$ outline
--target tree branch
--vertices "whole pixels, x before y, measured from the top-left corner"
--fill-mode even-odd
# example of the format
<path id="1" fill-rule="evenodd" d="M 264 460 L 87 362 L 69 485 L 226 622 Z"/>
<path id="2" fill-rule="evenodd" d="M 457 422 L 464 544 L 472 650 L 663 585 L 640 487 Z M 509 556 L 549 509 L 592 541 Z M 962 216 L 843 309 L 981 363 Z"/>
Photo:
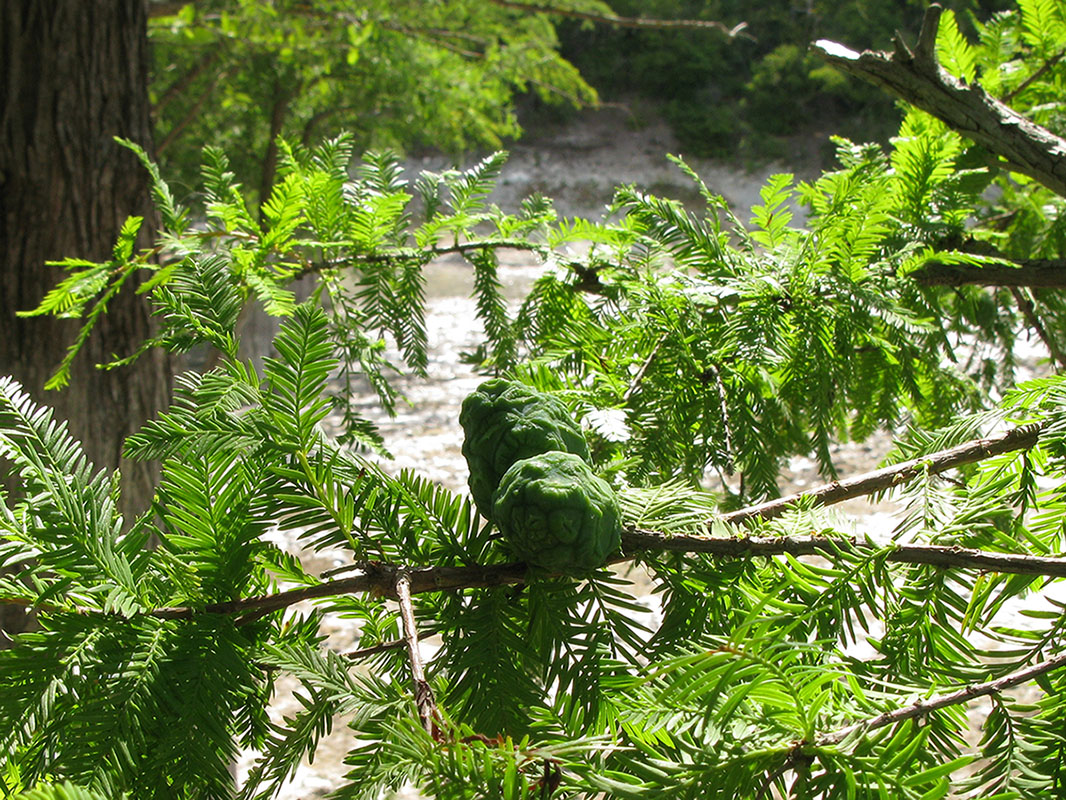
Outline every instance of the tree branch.
<path id="1" fill-rule="evenodd" d="M 856 537 L 729 537 L 671 536 L 651 531 L 629 530 L 622 533 L 622 554 L 612 559 L 612 564 L 626 561 L 643 552 L 683 552 L 702 553 L 721 558 L 771 557 L 780 555 L 833 557 L 843 554 L 860 558 L 883 557 L 887 562 L 1024 575 L 1066 577 L 1066 558 L 990 552 L 960 547 L 916 544 L 880 544 Z M 255 596 L 199 607 L 162 607 L 145 612 L 151 617 L 186 621 L 204 614 L 242 614 L 241 620 L 256 619 L 307 600 L 361 593 L 401 600 L 401 590 L 409 596 L 423 593 L 524 584 L 529 579 L 526 564 L 516 562 L 488 565 L 413 568 L 377 563 L 366 565 L 364 574 L 273 594 Z M 28 597 L 0 597 L 0 605 L 18 605 L 51 612 L 94 614 L 100 612 L 71 609 L 49 603 L 39 603 Z M 401 645 L 391 643 L 351 654 L 355 657 Z M 403 590 L 400 586 L 401 573 L 405 579 Z"/>
<path id="2" fill-rule="evenodd" d="M 625 17 L 612 14 L 600 14 L 558 7 L 546 4 L 521 2 L 510 0 L 489 0 L 494 4 L 501 7 L 536 13 L 542 13 L 599 23 L 639 29 L 713 29 L 721 31 L 733 39 L 747 28 L 747 22 L 742 22 L 731 28 L 717 21 L 686 19 L 673 20 L 638 17 Z"/>
<path id="3" fill-rule="evenodd" d="M 978 266 L 966 264 L 946 264 L 931 260 L 908 276 L 918 283 L 927 286 L 942 285 L 956 286 L 961 285 L 1003 286 L 1008 287 L 1025 287 L 1037 289 L 1055 289 L 1066 288 L 1066 261 L 1053 259 L 1015 260 L 1013 264 L 991 264 Z"/>
<path id="4" fill-rule="evenodd" d="M 630 530 L 622 534 L 623 554 L 613 559 L 613 563 L 628 561 L 641 552 L 696 552 L 723 558 L 771 557 L 780 555 L 833 557 L 843 554 L 861 558 L 872 558 L 881 555 L 887 562 L 926 565 L 948 569 L 973 569 L 998 573 L 1066 577 L 1066 558 L 990 552 L 951 546 L 912 544 L 880 544 L 855 537 L 723 537 L 669 536 L 654 532 Z M 411 569 L 390 565 L 377 564 L 361 575 L 279 593 L 207 605 L 203 608 L 171 607 L 152 610 L 150 616 L 166 619 L 191 619 L 202 614 L 236 614 L 257 611 L 257 617 L 307 600 L 358 593 L 398 598 L 397 577 L 403 571 L 408 579 L 407 590 L 410 594 L 512 585 L 528 582 L 527 568 L 523 562 L 463 567 L 430 567 Z M 11 599 L 25 605 L 25 598 Z"/>
<path id="5" fill-rule="evenodd" d="M 441 256 L 453 254 L 464 254 L 471 251 L 489 248 L 533 252 L 543 255 L 548 248 L 544 245 L 517 239 L 481 239 L 462 242 L 458 242 L 448 246 L 428 246 L 420 248 L 396 248 L 381 252 L 361 254 L 338 261 L 305 263 L 297 278 L 329 269 L 337 269 L 356 264 L 377 264 L 409 260 L 431 260 Z"/>
<path id="6" fill-rule="evenodd" d="M 344 653 L 345 657 L 352 660 L 356 660 L 380 653 L 405 647 L 408 644 L 403 640 L 392 640 L 376 645 L 351 651 Z"/>
<path id="7" fill-rule="evenodd" d="M 1060 368 L 1066 368 L 1066 355 L 1037 315 L 1034 303 L 1031 298 L 1018 287 L 1010 287 L 1011 293 L 1030 328 L 1034 330 L 1045 345 L 1050 355 Z"/>
<path id="8" fill-rule="evenodd" d="M 1003 102 L 1008 102 L 1031 86 L 1035 82 L 1043 77 L 1049 71 L 1066 55 L 1066 51 L 1060 51 L 1042 64 L 1040 68 L 1035 71 L 1030 75 L 1020 84 L 1002 98 Z"/>
<path id="9" fill-rule="evenodd" d="M 1010 169 L 1029 176 L 1061 196 L 1066 196 L 1066 141 L 1031 121 L 991 96 L 978 85 L 968 85 L 948 73 L 937 63 L 933 54 L 926 54 L 924 42 L 934 41 L 941 11 L 935 4 L 927 10 L 917 53 L 912 53 L 899 36 L 895 53 L 867 51 L 860 54 L 830 40 L 819 40 L 813 47 L 832 66 L 882 87 L 911 104 L 939 118 L 950 127 L 1004 159 Z"/>
<path id="10" fill-rule="evenodd" d="M 967 702 L 978 697 L 996 694 L 1027 682 L 1041 675 L 1066 666 L 1066 654 L 1030 666 L 984 684 L 969 685 L 925 700 L 919 700 L 908 706 L 883 713 L 874 717 L 818 737 L 814 744 L 819 747 L 837 744 L 853 734 L 872 730 L 912 719 L 918 719 L 943 708 Z"/>
<path id="11" fill-rule="evenodd" d="M 905 482 L 925 471 L 936 474 L 966 463 L 971 463 L 1006 452 L 1031 448 L 1036 444 L 1042 429 L 1041 424 L 1034 423 L 1015 428 L 995 436 L 967 441 L 957 446 L 839 481 L 835 481 L 804 491 L 721 515 L 717 520 L 734 524 L 758 517 L 764 519 L 776 517 L 797 501 L 813 497 L 822 505 L 834 504 L 845 500 L 886 490 Z"/>
<path id="12" fill-rule="evenodd" d="M 770 557 L 779 555 L 831 557 L 842 554 L 863 558 L 883 553 L 886 562 L 926 565 L 949 569 L 972 569 L 989 572 L 1066 577 L 1066 557 L 1049 557 L 1007 553 L 997 553 L 953 546 L 914 544 L 880 544 L 857 537 L 804 536 L 784 537 L 726 537 L 670 536 L 655 532 L 631 530 L 622 534 L 622 544 L 626 554 L 661 551 L 703 553 L 722 558 Z"/>
<path id="13" fill-rule="evenodd" d="M 200 608 L 186 607 L 167 607 L 152 610 L 149 615 L 164 619 L 190 619 L 204 613 L 219 614 L 240 614 L 256 610 L 277 611 L 306 600 L 360 593 L 397 599 L 396 586 L 397 574 L 401 567 L 372 561 L 363 567 L 363 574 L 281 592 L 210 604 Z M 503 586 L 526 582 L 527 567 L 521 563 L 502 564 L 461 567 L 405 568 L 409 583 L 409 590 L 412 595 L 436 591 Z M 4 598 L 0 603 L 8 604 Z"/>
<path id="14" fill-rule="evenodd" d="M 433 692 L 426 678 L 420 653 L 412 599 L 410 579 L 406 570 L 400 569 L 397 574 L 395 590 L 399 605 L 414 687 L 415 702 L 423 728 L 436 739 L 438 714 L 437 707 Z"/>

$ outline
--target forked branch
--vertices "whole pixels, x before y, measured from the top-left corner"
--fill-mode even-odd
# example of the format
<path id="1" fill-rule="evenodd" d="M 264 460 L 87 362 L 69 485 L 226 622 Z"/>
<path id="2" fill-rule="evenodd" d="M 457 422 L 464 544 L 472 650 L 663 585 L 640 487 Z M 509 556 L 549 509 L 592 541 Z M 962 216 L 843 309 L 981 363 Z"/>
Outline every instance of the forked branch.
<path id="1" fill-rule="evenodd" d="M 431 687 L 426 679 L 419 646 L 411 592 L 410 578 L 406 570 L 400 569 L 397 574 L 395 593 L 398 600 L 414 687 L 415 704 L 423 727 L 431 736 L 436 737 L 438 716 L 436 701 Z"/>

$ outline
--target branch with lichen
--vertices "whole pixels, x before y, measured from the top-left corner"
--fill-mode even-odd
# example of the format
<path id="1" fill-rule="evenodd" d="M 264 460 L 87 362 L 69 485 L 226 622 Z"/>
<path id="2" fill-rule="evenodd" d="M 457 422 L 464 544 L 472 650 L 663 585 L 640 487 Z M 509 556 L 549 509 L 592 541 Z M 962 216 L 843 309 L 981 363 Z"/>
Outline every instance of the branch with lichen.
<path id="1" fill-rule="evenodd" d="M 912 50 L 900 36 L 895 39 L 895 52 L 867 51 L 860 54 L 834 41 L 820 40 L 813 46 L 824 60 L 835 68 L 884 88 L 892 94 L 940 119 L 950 127 L 1002 159 L 1006 168 L 1029 176 L 1060 195 L 1066 196 L 1066 140 L 1028 119 L 988 93 L 979 84 L 970 84 L 949 74 L 936 60 L 935 45 L 942 8 L 934 3 L 927 9 L 917 44 Z"/>

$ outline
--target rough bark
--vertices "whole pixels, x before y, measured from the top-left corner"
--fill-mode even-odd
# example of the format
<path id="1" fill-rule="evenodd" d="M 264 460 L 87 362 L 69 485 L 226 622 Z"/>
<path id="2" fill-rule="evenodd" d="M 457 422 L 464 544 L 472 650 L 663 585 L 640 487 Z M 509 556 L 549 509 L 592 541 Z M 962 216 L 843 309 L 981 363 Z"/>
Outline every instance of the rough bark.
<path id="1" fill-rule="evenodd" d="M 822 40 L 816 43 L 815 50 L 832 66 L 880 86 L 896 96 L 940 119 L 953 129 L 972 140 L 1003 160 L 1009 169 L 1030 176 L 1058 194 L 1066 197 L 1066 141 L 1026 118 L 990 95 L 979 85 L 965 83 L 946 72 L 935 60 L 935 43 L 941 8 L 934 4 L 927 11 L 917 46 L 912 52 L 901 39 L 897 39 L 895 53 L 867 51 L 860 54 L 832 41 Z"/>
<path id="2" fill-rule="evenodd" d="M 73 338 L 79 322 L 46 318 L 18 319 L 15 311 L 34 308 L 62 273 L 44 262 L 70 256 L 106 261 L 123 220 L 131 214 L 145 216 L 145 236 L 154 227 L 146 176 L 134 157 L 112 139 L 121 135 L 152 149 L 148 90 L 147 13 L 144 0 L 21 0 L 0 3 L 0 374 L 13 374 L 34 398 L 56 408 L 58 418 L 69 420 L 72 433 L 83 442 L 88 456 L 97 466 L 123 470 L 123 509 L 127 514 L 147 507 L 157 473 L 151 465 L 128 463 L 120 456 L 123 440 L 169 400 L 170 366 L 162 353 L 149 353 L 131 368 L 104 373 L 94 365 L 126 353 L 149 332 L 150 317 L 143 301 L 129 289 L 115 300 L 74 368 L 69 390 L 44 393 L 43 386 Z"/>

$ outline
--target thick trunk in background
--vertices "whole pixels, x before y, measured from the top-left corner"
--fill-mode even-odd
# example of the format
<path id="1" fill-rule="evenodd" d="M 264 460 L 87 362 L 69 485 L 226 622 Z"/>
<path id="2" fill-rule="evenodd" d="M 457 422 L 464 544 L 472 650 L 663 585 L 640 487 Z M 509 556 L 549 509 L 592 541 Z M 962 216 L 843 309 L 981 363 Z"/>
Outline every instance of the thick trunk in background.
<path id="1" fill-rule="evenodd" d="M 70 256 L 106 261 L 121 223 L 130 215 L 144 215 L 149 232 L 154 226 L 146 173 L 130 153 L 112 140 L 121 135 L 152 149 L 148 90 L 147 13 L 144 0 L 1 0 L 0 5 L 0 374 L 13 374 L 36 400 L 54 406 L 97 466 L 123 470 L 123 511 L 128 513 L 148 507 L 157 471 L 151 465 L 128 463 L 121 458 L 122 441 L 169 400 L 170 372 L 165 354 L 149 353 L 132 367 L 105 373 L 93 365 L 127 353 L 149 333 L 149 315 L 142 298 L 127 290 L 113 302 L 72 371 L 70 387 L 62 392 L 43 392 L 43 386 L 74 337 L 79 321 L 16 317 L 15 311 L 33 308 L 63 273 L 44 262 Z"/>

